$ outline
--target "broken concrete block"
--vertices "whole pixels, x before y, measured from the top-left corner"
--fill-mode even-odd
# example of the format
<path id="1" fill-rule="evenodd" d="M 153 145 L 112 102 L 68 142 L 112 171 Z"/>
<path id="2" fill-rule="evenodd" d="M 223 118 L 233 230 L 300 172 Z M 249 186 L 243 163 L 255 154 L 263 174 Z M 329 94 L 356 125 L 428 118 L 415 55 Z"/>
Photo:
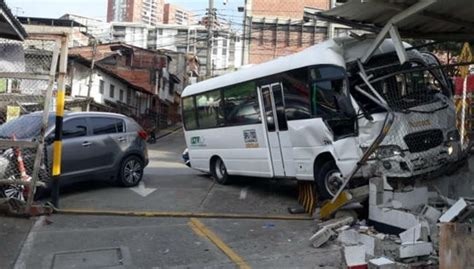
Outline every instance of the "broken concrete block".
<path id="1" fill-rule="evenodd" d="M 385 225 L 388 227 L 394 227 L 403 230 L 409 229 L 419 223 L 418 216 L 411 213 L 400 210 L 381 207 L 382 206 L 377 206 L 369 205 L 369 220 L 376 222 L 380 224 Z"/>
<path id="2" fill-rule="evenodd" d="M 433 247 L 431 243 L 427 242 L 405 242 L 407 243 L 402 243 L 402 244 L 399 249 L 400 253 L 400 258 L 404 259 L 407 258 L 417 257 L 422 256 L 426 256 L 430 255 L 433 251 Z"/>
<path id="3" fill-rule="evenodd" d="M 317 232 L 309 239 L 312 243 L 313 247 L 318 248 L 331 239 L 331 237 L 335 236 L 335 235 L 334 231 L 330 228 L 326 227 L 324 227 Z"/>
<path id="4" fill-rule="evenodd" d="M 381 240 L 375 237 L 368 235 L 364 234 L 360 234 L 359 242 L 362 243 L 365 249 L 367 255 L 370 255 L 372 258 L 381 254 Z"/>
<path id="5" fill-rule="evenodd" d="M 380 258 L 369 260 L 368 267 L 370 269 L 396 269 L 396 263 L 388 258 L 382 257 Z"/>
<path id="6" fill-rule="evenodd" d="M 376 237 L 360 233 L 354 230 L 348 230 L 340 233 L 337 239 L 338 241 L 347 246 L 355 245 L 359 245 L 363 247 L 367 255 L 374 257 L 381 254 L 381 240 Z"/>
<path id="7" fill-rule="evenodd" d="M 359 243 L 359 232 L 358 232 L 355 230 L 347 230 L 340 233 L 337 238 L 338 239 L 336 240 L 345 245 L 358 245 Z"/>
<path id="8" fill-rule="evenodd" d="M 399 234 L 402 243 L 412 242 L 423 241 L 427 241 L 429 233 L 429 228 L 425 225 L 423 225 L 420 223 L 411 228 L 407 229 L 406 231 Z"/>
<path id="9" fill-rule="evenodd" d="M 361 246 L 348 246 L 344 247 L 344 256 L 346 264 L 348 269 L 363 268 L 367 268 L 366 256 L 364 248 Z"/>
<path id="10" fill-rule="evenodd" d="M 451 222 L 459 215 L 469 206 L 463 198 L 461 198 L 442 215 L 439 219 L 440 222 L 443 223 Z"/>
<path id="11" fill-rule="evenodd" d="M 425 205 L 421 212 L 422 216 L 431 224 L 436 224 L 441 216 L 442 214 L 442 212 L 431 206 L 427 205 Z"/>
<path id="12" fill-rule="evenodd" d="M 409 191 L 401 192 L 397 192 L 399 191 L 392 192 L 393 196 L 392 200 L 395 200 L 401 203 L 401 208 L 407 209 L 410 210 L 414 210 L 420 206 L 420 205 L 424 205 L 428 203 L 429 194 L 428 193 L 428 188 L 426 187 L 416 187 Z M 389 195 L 386 190 L 386 192 L 385 196 Z"/>
<path id="13" fill-rule="evenodd" d="M 356 220 L 352 217 L 343 216 L 345 217 L 338 218 L 323 222 L 317 225 L 321 228 L 326 227 L 327 227 L 331 229 L 337 229 L 346 225 L 352 225 L 355 221 Z"/>

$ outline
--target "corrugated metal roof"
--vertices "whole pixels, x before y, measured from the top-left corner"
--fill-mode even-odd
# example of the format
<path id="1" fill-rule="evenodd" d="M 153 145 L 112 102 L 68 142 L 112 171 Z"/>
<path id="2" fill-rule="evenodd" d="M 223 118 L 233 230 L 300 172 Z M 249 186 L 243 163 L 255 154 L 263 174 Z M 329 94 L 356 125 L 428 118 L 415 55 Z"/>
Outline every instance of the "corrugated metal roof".
<path id="1" fill-rule="evenodd" d="M 403 37 L 439 40 L 452 40 L 467 41 L 474 40 L 474 5 L 473 0 L 438 0 L 424 10 L 409 17 L 396 24 Z M 345 4 L 327 11 L 321 12 L 317 17 L 330 21 L 345 24 L 357 28 L 370 28 L 375 31 L 381 28 L 394 16 L 412 5 L 425 0 L 352 0 Z"/>

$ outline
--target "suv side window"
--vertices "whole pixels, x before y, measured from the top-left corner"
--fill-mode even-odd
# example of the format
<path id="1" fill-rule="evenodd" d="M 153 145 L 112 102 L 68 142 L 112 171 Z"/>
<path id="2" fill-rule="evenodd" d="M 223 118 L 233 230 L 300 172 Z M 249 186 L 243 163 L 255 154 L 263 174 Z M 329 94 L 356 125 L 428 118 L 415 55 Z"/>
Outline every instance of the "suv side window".
<path id="1" fill-rule="evenodd" d="M 90 120 L 93 135 L 98 135 L 109 134 L 120 133 L 124 132 L 124 121 L 120 119 L 111 118 L 99 117 L 91 117 Z"/>
<path id="2" fill-rule="evenodd" d="M 73 118 L 75 119 L 68 120 L 64 122 L 62 133 L 63 139 L 67 139 L 71 138 L 82 137 L 87 135 L 87 123 L 85 118 Z"/>

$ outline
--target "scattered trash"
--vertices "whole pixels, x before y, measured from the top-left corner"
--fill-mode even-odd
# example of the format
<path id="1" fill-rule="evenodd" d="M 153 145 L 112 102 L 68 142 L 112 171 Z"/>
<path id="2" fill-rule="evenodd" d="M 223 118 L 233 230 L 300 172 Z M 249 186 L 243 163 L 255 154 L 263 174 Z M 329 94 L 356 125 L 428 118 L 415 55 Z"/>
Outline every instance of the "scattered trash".
<path id="1" fill-rule="evenodd" d="M 166 249 L 161 253 L 166 254 L 170 252 L 170 250 L 168 249 Z"/>
<path id="2" fill-rule="evenodd" d="M 266 223 L 268 224 L 264 224 L 262 227 L 262 228 L 267 229 L 267 228 L 271 228 L 275 227 L 275 224 L 271 223 Z"/>

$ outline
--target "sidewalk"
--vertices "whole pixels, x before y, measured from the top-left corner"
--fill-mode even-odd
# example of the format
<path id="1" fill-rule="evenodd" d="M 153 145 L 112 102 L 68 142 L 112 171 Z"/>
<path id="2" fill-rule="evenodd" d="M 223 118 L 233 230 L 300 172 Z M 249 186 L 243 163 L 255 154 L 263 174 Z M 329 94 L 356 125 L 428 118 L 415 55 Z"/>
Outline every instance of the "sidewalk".
<path id="1" fill-rule="evenodd" d="M 32 227 L 36 220 L 35 218 L 28 219 L 2 216 L 0 214 L 0 268 L 13 268 L 13 267 L 23 245 Z"/>
<path id="2" fill-rule="evenodd" d="M 172 133 L 182 128 L 182 123 L 179 123 L 174 125 L 163 129 L 159 129 L 156 135 L 156 139 L 159 139 L 171 134 Z"/>

